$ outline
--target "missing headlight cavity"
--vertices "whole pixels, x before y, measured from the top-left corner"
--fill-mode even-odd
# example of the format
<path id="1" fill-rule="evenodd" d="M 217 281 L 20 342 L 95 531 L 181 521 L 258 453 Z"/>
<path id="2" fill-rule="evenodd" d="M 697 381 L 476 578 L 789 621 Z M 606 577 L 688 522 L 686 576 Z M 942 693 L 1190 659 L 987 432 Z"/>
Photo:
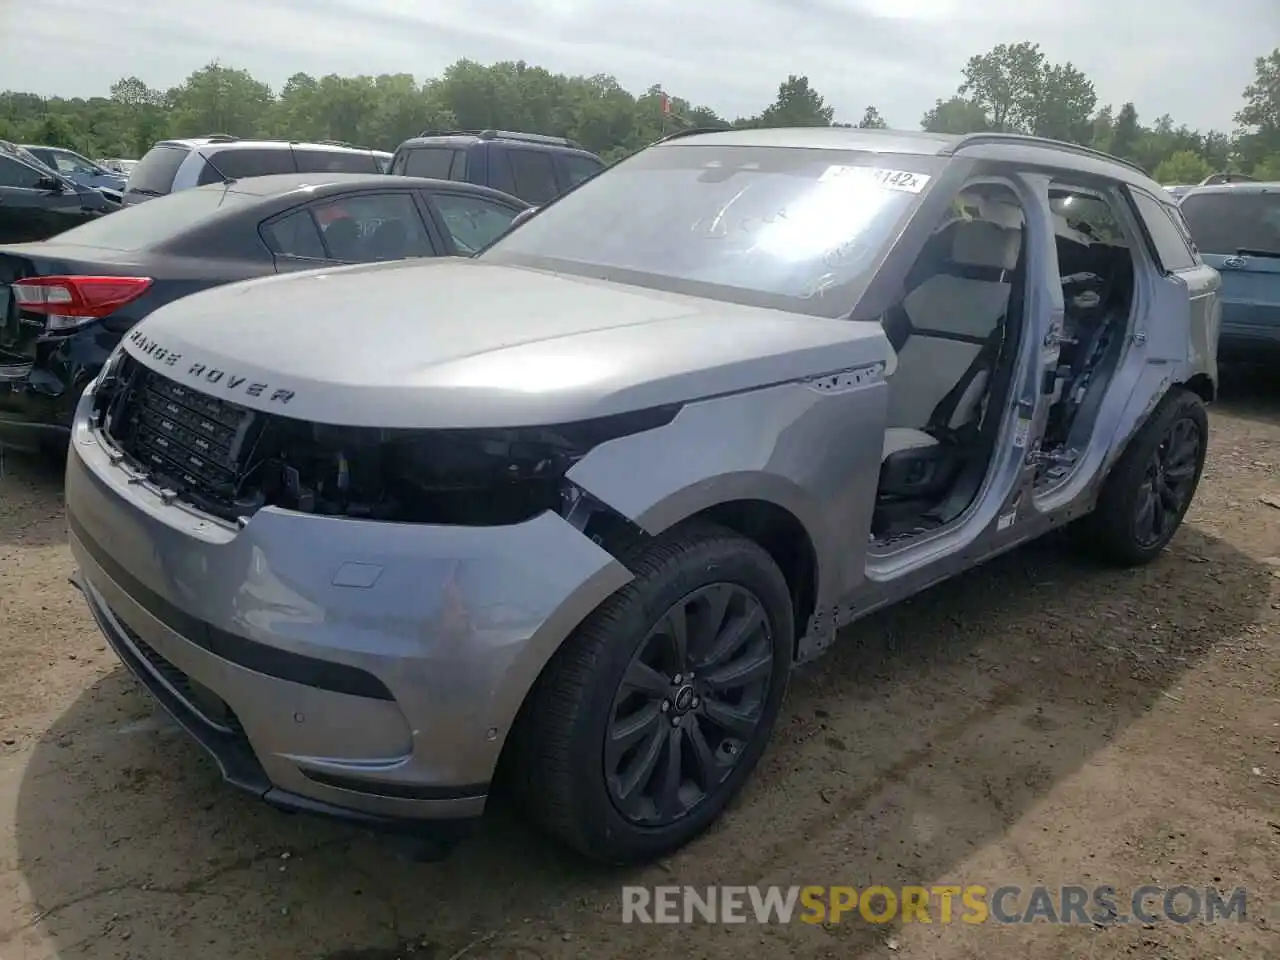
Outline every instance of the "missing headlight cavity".
<path id="1" fill-rule="evenodd" d="M 102 426 L 109 439 L 134 466 L 178 498 L 225 519 L 240 520 L 268 505 L 315 514 L 391 521 L 481 526 L 517 523 L 550 509 L 564 514 L 572 505 L 566 498 L 564 474 L 593 448 L 609 440 L 663 426 L 675 417 L 677 405 L 557 425 L 500 429 L 415 430 L 333 426 L 266 414 L 193 391 L 148 370 L 104 392 L 103 405 L 111 410 Z"/>

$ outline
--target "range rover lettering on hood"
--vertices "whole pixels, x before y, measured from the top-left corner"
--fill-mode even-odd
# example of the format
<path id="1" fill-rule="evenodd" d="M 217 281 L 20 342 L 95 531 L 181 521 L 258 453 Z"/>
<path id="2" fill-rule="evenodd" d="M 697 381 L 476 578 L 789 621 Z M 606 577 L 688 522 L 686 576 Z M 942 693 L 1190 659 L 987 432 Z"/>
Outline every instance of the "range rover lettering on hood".
<path id="1" fill-rule="evenodd" d="M 287 404 L 295 397 L 295 391 L 273 387 L 268 383 L 253 381 L 232 371 L 185 359 L 182 353 L 165 347 L 135 328 L 128 336 L 134 355 L 147 357 L 154 362 L 169 367 L 183 367 L 187 376 L 209 385 L 240 393 L 248 397 L 265 398 L 270 402 Z"/>

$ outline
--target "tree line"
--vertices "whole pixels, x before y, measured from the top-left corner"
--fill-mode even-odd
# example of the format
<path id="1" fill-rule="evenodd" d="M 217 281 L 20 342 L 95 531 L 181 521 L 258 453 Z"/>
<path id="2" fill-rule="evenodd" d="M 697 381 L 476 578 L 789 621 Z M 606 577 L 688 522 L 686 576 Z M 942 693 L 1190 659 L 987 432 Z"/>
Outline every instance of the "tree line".
<path id="1" fill-rule="evenodd" d="M 427 130 L 510 129 L 569 137 L 611 162 L 683 127 L 834 126 L 890 127 L 875 105 L 867 105 L 856 123 L 836 123 L 835 110 L 802 74 L 781 82 L 775 100 L 753 116 L 730 119 L 655 86 L 637 95 L 625 89 L 611 75 L 569 76 L 517 61 L 486 65 L 463 58 L 424 83 L 407 73 L 351 76 L 294 74 L 277 93 L 245 70 L 215 62 L 193 72 L 177 87 L 160 91 L 133 75 L 116 82 L 105 97 L 62 98 L 9 90 L 0 95 L 0 139 L 72 148 L 90 156 L 140 156 L 158 139 L 223 133 L 237 136 L 339 141 L 391 151 L 405 139 Z M 1230 171 L 1280 181 L 1280 47 L 1255 61 L 1256 78 L 1243 92 L 1234 132 L 1193 130 L 1166 114 L 1145 125 L 1132 102 L 1100 105 L 1092 82 L 1073 63 L 1052 63 L 1036 43 L 1024 42 L 997 46 L 968 60 L 954 95 L 937 101 L 918 121 L 922 130 L 946 133 L 1017 131 L 1088 145 L 1139 163 L 1164 183 L 1194 183 L 1215 172 Z"/>

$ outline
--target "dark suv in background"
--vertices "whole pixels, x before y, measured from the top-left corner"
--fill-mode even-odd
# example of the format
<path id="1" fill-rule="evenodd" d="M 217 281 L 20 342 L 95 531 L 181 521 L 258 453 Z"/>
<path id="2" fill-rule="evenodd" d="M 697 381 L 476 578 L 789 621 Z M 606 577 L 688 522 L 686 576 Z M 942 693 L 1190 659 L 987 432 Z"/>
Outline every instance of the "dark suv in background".
<path id="1" fill-rule="evenodd" d="M 536 206 L 544 204 L 604 169 L 605 164 L 600 158 L 569 139 L 535 134 L 496 130 L 426 132 L 401 144 L 394 153 L 389 172 L 395 174 L 466 182 L 499 190 Z"/>

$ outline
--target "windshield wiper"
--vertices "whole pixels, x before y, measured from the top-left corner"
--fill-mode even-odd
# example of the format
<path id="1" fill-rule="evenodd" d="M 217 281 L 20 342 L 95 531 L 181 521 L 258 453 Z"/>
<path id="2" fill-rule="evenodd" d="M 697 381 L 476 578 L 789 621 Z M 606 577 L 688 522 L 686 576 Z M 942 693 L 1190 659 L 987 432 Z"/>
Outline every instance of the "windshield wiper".
<path id="1" fill-rule="evenodd" d="M 1280 258 L 1280 250 L 1270 250 L 1258 248 L 1239 248 L 1236 253 L 1241 256 L 1252 256 L 1263 257 Z"/>
<path id="2" fill-rule="evenodd" d="M 161 192 L 153 189 L 136 187 L 128 187 L 127 192 L 144 195 L 158 197 L 163 195 Z"/>

